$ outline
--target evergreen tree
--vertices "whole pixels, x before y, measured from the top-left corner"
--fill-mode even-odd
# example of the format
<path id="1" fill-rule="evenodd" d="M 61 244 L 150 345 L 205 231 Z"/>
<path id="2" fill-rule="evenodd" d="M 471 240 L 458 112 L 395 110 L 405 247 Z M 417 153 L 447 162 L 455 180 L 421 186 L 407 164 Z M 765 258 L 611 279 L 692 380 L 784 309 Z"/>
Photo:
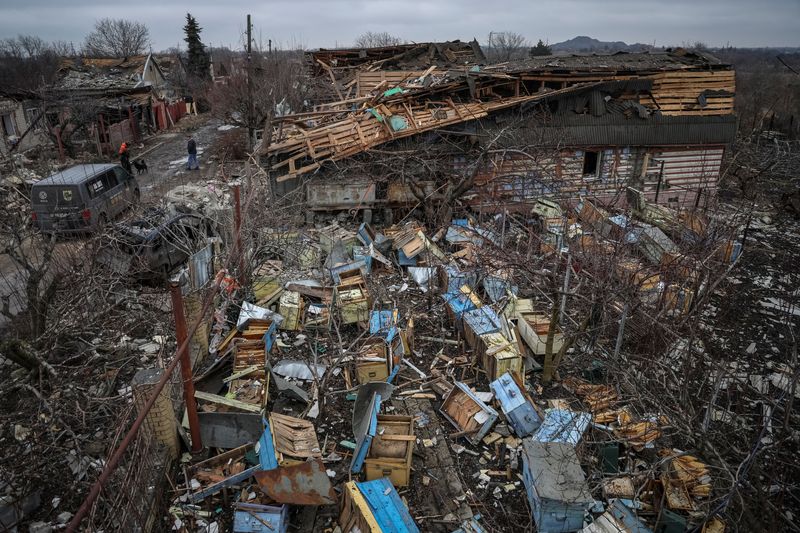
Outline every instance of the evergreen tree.
<path id="1" fill-rule="evenodd" d="M 186 14 L 186 24 L 183 29 L 186 35 L 184 39 L 187 44 L 188 54 L 187 70 L 190 76 L 202 79 L 206 79 L 210 77 L 210 57 L 204 45 L 200 39 L 200 33 L 202 29 L 198 24 L 195 18 L 189 13 Z"/>
<path id="2" fill-rule="evenodd" d="M 552 49 L 540 39 L 539 39 L 536 45 L 530 49 L 530 56 L 532 57 L 537 56 L 541 56 L 552 55 Z"/>

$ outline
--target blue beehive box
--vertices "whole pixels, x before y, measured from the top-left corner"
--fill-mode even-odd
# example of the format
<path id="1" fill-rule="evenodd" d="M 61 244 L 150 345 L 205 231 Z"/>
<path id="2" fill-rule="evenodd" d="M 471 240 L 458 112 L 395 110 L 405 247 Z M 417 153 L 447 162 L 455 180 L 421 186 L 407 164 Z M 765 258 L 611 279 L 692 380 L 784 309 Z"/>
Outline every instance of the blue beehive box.
<path id="1" fill-rule="evenodd" d="M 445 265 L 441 271 L 441 285 L 445 290 L 445 292 L 458 292 L 460 288 L 465 285 L 472 286 L 476 285 L 478 276 L 476 272 L 472 271 L 464 272 L 454 265 Z"/>
<path id="2" fill-rule="evenodd" d="M 501 332 L 503 321 L 506 319 L 501 319 L 494 310 L 486 306 L 464 312 L 462 318 L 465 338 L 470 347 L 475 349 L 481 335 Z"/>
<path id="3" fill-rule="evenodd" d="M 463 332 L 463 326 L 462 319 L 464 313 L 481 307 L 481 303 L 476 294 L 472 292 L 468 286 L 463 286 L 459 291 L 446 293 L 443 297 L 446 303 L 446 311 L 451 321 L 458 330 Z"/>
<path id="4" fill-rule="evenodd" d="M 565 409 L 559 409 L 554 408 L 545 410 L 545 415 L 541 424 L 531 438 L 540 442 L 552 442 L 565 443 L 573 446 L 577 445 L 588 426 L 591 421 L 591 415 L 588 413 L 577 412 Z"/>
<path id="5" fill-rule="evenodd" d="M 523 440 L 523 480 L 532 514 L 538 533 L 567 533 L 582 530 L 584 514 L 594 501 L 585 481 L 585 475 L 581 467 L 574 449 L 570 444 L 555 442 L 538 442 L 527 438 Z"/>
<path id="6" fill-rule="evenodd" d="M 234 520 L 232 532 L 237 533 L 286 533 L 288 529 L 288 505 L 266 505 L 242 503 L 236 503 L 234 506 Z"/>
<path id="7" fill-rule="evenodd" d="M 507 372 L 491 383 L 490 387 L 509 423 L 519 437 L 528 436 L 538 429 L 542 422 L 544 416 L 525 390 L 524 386 L 516 373 Z"/>
<path id="8" fill-rule="evenodd" d="M 366 532 L 399 533 L 419 533 L 419 529 L 413 520 L 407 508 L 389 479 L 382 478 L 371 481 L 363 482 L 356 482 L 352 481 L 345 484 L 342 501 L 342 508 L 339 516 L 340 524 L 343 533 L 350 533 L 356 531 Z"/>
<path id="9" fill-rule="evenodd" d="M 187 485 L 191 485 L 190 481 L 196 471 L 220 466 L 230 462 L 242 460 L 251 452 L 255 452 L 258 458 L 258 464 L 244 470 L 219 481 L 206 486 L 202 486 L 197 490 L 189 494 L 188 498 L 191 503 L 197 503 L 212 495 L 217 493 L 226 488 L 239 485 L 252 476 L 258 471 L 275 469 L 278 465 L 274 450 L 271 429 L 266 419 L 262 419 L 265 429 L 258 442 L 254 445 L 248 445 L 237 448 L 206 460 L 186 469 Z"/>

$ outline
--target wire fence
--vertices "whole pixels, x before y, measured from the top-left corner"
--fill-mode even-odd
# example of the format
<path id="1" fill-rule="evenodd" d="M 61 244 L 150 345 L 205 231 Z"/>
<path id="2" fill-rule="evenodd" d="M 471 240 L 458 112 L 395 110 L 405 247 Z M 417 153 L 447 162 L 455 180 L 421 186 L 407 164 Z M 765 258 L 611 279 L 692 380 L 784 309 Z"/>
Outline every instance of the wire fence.
<path id="1" fill-rule="evenodd" d="M 134 532 L 149 532 L 168 531 L 172 526 L 165 521 L 166 510 L 175 494 L 168 480 L 179 452 L 177 437 L 177 420 L 183 409 L 182 391 L 179 371 L 172 370 L 169 380 L 141 427 L 135 434 L 116 468 L 106 482 L 81 526 L 81 531 L 101 532 L 123 531 Z M 109 448 L 109 456 L 121 446 L 124 437 L 141 411 L 153 389 L 153 383 L 136 383 L 136 377 L 132 389 L 133 400 L 125 412 L 121 414 L 114 439 Z M 163 374 L 163 369 L 158 369 L 152 376 L 158 378 Z"/>

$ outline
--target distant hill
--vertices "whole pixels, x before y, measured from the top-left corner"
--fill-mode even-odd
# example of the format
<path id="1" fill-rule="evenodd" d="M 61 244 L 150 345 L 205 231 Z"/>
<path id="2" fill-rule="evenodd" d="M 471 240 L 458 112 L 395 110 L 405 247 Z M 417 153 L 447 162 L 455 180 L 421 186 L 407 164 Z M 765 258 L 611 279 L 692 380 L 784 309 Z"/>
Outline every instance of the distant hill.
<path id="1" fill-rule="evenodd" d="M 612 42 L 602 41 L 586 36 L 578 36 L 566 41 L 550 45 L 553 52 L 609 52 L 626 51 L 630 52 L 654 49 L 650 45 L 639 43 L 630 44 L 620 41 Z"/>

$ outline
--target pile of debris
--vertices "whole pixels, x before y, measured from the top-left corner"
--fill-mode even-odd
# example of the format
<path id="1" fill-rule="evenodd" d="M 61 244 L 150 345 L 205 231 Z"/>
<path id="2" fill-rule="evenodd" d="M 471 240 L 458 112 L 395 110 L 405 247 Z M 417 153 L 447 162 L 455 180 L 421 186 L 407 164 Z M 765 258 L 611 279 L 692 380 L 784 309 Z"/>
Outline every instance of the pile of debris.
<path id="1" fill-rule="evenodd" d="M 675 531 L 707 521 L 713 479 L 704 461 L 667 443 L 668 416 L 641 412 L 613 386 L 594 382 L 594 374 L 564 376 L 563 395 L 542 386 L 538 371 L 556 368 L 575 345 L 574 335 L 545 299 L 527 296 L 538 290 L 502 260 L 503 229 L 465 217 L 433 232 L 414 220 L 377 230 L 366 223 L 354 230 L 338 225 L 294 231 L 266 230 L 260 240 L 268 254 L 251 273 L 249 288 L 231 282 L 217 305 L 209 349 L 214 361 L 195 382 L 202 439 L 213 455 L 197 463 L 187 454 L 183 477 L 176 485 L 181 493 L 171 508 L 173 530 L 202 531 L 232 522 L 232 531 L 285 531 L 290 522 L 306 530 L 374 531 L 463 530 L 482 530 L 478 521 L 500 529 L 518 526 L 531 517 L 540 531 L 604 531 L 612 524 L 638 531 Z M 569 269 L 576 278 L 592 273 L 576 267 L 582 250 L 624 246 L 663 276 L 638 294 L 644 304 L 680 315 L 688 309 L 678 296 L 680 287 L 666 257 L 682 256 L 683 245 L 705 235 L 707 226 L 688 215 L 661 209 L 656 213 L 644 203 L 620 225 L 622 215 L 609 215 L 585 200 L 572 213 L 552 201 L 536 208 L 539 250 L 547 259 L 574 257 Z M 481 256 L 495 254 L 491 267 Z M 721 254 L 722 265 L 736 258 Z M 644 230 L 662 228 L 658 237 Z M 667 234 L 681 237 L 676 245 Z"/>

